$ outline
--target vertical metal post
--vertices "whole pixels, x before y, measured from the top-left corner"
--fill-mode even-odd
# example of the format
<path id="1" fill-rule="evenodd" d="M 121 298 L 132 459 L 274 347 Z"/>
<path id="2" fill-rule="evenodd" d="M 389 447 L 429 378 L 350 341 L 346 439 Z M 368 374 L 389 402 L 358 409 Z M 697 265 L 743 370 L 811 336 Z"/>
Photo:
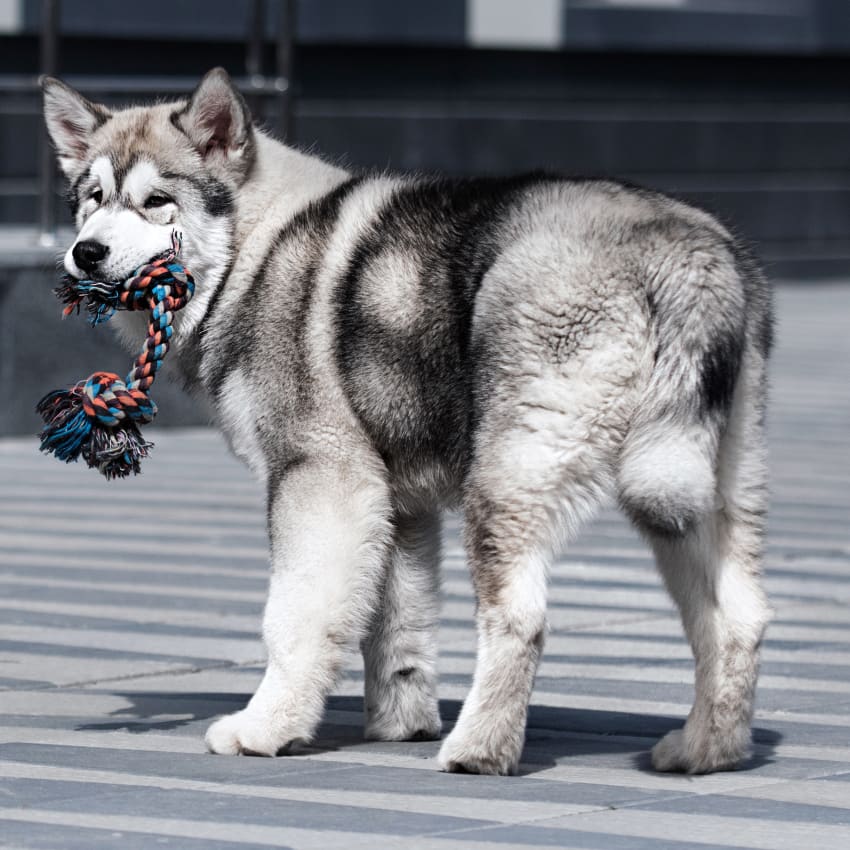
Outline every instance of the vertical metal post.
<path id="1" fill-rule="evenodd" d="M 265 0 L 254 0 L 251 6 L 246 48 L 246 72 L 250 85 L 255 89 L 260 87 L 263 82 L 263 52 L 265 40 Z M 261 95 L 247 94 L 250 109 L 258 120 L 262 120 L 264 112 L 263 108 L 264 104 Z"/>
<path id="2" fill-rule="evenodd" d="M 293 50 L 296 22 L 296 0 L 280 0 L 276 53 L 276 68 L 275 89 L 278 94 L 278 110 L 277 131 L 281 138 L 290 143 L 294 140 L 294 127 L 292 107 L 292 84 Z"/>
<path id="3" fill-rule="evenodd" d="M 40 151 L 40 239 L 41 245 L 52 246 L 57 242 L 55 196 L 56 176 L 54 155 L 45 129 L 42 127 Z M 59 0 L 42 0 L 41 7 L 40 58 L 40 70 L 42 74 L 55 74 L 57 69 L 57 37 L 59 13 Z"/>
<path id="4" fill-rule="evenodd" d="M 5 399 L 11 399 L 15 396 L 8 394 L 16 392 L 15 374 L 16 362 L 16 334 L 21 332 L 6 302 L 10 299 L 10 294 L 23 274 L 19 271 L 5 268 L 0 279 L 0 391 Z M 8 402 L 0 407 L 0 435 L 7 435 L 13 433 L 13 405 Z"/>

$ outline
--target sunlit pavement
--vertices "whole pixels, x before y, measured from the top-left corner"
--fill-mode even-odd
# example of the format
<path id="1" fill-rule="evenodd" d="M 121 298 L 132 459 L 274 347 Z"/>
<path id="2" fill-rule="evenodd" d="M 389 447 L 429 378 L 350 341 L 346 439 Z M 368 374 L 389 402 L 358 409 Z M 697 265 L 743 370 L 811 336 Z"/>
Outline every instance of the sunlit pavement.
<path id="1" fill-rule="evenodd" d="M 360 660 L 353 653 L 314 744 L 293 756 L 273 759 L 214 757 L 203 752 L 203 732 L 213 717 L 243 706 L 261 676 L 263 652 L 258 633 L 268 571 L 262 491 L 211 430 L 151 431 L 157 445 L 139 479 L 106 483 L 93 472 L 39 455 L 34 437 L 0 441 L 0 847 L 36 848 L 265 847 L 365 848 L 538 847 L 665 850 L 710 847 L 802 850 L 850 848 L 850 285 L 780 287 L 770 420 L 773 493 L 766 572 L 775 614 L 765 645 L 752 759 L 735 772 L 692 778 L 650 772 L 646 753 L 659 736 L 684 722 L 692 698 L 692 661 L 678 622 L 642 543 L 618 515 L 610 510 L 560 558 L 553 573 L 548 644 L 533 699 L 521 776 L 510 779 L 440 774 L 435 766 L 438 743 L 369 744 L 362 740 L 362 680 Z M 470 681 L 474 656 L 473 603 L 455 518 L 446 522 L 441 687 L 444 728 L 450 728 Z"/>

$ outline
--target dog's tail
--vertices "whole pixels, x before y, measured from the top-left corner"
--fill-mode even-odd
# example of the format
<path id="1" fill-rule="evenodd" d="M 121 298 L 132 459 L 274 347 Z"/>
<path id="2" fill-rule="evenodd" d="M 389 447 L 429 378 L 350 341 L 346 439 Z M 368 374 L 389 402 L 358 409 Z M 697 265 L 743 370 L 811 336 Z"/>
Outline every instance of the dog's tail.
<path id="1" fill-rule="evenodd" d="M 679 240 L 647 282 L 647 297 L 650 309 L 654 365 L 647 390 L 621 449 L 618 476 L 618 490 L 621 506 L 640 529 L 665 536 L 680 536 L 716 506 L 718 447 L 726 429 L 744 361 L 754 355 L 764 365 L 771 342 L 771 311 L 767 283 L 747 250 L 711 227 L 696 227 Z"/>

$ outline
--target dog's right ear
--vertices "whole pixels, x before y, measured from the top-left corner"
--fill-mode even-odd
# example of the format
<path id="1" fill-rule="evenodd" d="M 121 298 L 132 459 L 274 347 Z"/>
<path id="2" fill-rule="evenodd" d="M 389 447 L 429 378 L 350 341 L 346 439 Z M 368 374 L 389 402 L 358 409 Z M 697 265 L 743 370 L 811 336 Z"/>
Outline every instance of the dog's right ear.
<path id="1" fill-rule="evenodd" d="M 45 76 L 40 81 L 44 96 L 44 114 L 48 132 L 57 152 L 59 164 L 65 175 L 69 177 L 76 172 L 85 160 L 92 133 L 110 117 L 111 113 L 106 107 L 90 102 L 76 91 L 56 78 Z"/>
<path id="2" fill-rule="evenodd" d="M 254 146 L 253 131 L 250 113 L 243 97 L 235 87 L 224 68 L 215 68 L 206 74 L 182 111 L 175 116 L 178 127 L 183 130 L 210 168 L 227 172 L 237 176 L 243 175 L 249 168 Z"/>

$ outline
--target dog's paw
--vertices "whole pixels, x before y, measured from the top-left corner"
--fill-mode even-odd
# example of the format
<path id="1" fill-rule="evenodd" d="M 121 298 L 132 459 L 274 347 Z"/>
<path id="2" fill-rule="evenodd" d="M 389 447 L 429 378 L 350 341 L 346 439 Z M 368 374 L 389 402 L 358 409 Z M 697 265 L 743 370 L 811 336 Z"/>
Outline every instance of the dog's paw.
<path id="1" fill-rule="evenodd" d="M 403 698 L 388 700 L 381 707 L 368 710 L 364 734 L 367 740 L 384 741 L 425 741 L 438 740 L 441 734 L 442 726 L 437 698 L 431 695 L 423 694 L 405 694 Z"/>
<path id="2" fill-rule="evenodd" d="M 366 725 L 364 733 L 365 740 L 391 742 L 414 741 L 434 741 L 440 738 L 442 728 L 440 719 L 438 715 L 435 717 L 409 718 L 405 720 L 396 720 L 383 717 L 374 719 Z"/>
<path id="3" fill-rule="evenodd" d="M 246 709 L 220 718 L 208 728 L 205 738 L 206 745 L 210 753 L 228 755 L 249 755 L 273 757 L 286 748 L 290 741 L 280 737 L 273 729 L 268 721 L 252 714 Z"/>
<path id="4" fill-rule="evenodd" d="M 654 769 L 661 772 L 682 771 L 686 770 L 684 758 L 684 747 L 683 743 L 684 733 L 682 729 L 677 729 L 669 732 L 653 746 L 651 753 L 651 761 Z"/>
<path id="5" fill-rule="evenodd" d="M 693 729 L 686 726 L 682 729 L 674 730 L 666 734 L 652 749 L 651 761 L 654 768 L 662 772 L 683 772 L 691 774 L 701 774 L 734 769 L 748 754 L 750 737 L 748 728 L 742 729 L 728 736 L 695 733 Z"/>
<path id="6" fill-rule="evenodd" d="M 494 775 L 515 775 L 518 769 L 523 741 L 522 733 L 500 741 L 482 731 L 477 733 L 474 726 L 471 732 L 457 727 L 446 739 L 437 758 L 440 769 L 446 772 Z"/>

